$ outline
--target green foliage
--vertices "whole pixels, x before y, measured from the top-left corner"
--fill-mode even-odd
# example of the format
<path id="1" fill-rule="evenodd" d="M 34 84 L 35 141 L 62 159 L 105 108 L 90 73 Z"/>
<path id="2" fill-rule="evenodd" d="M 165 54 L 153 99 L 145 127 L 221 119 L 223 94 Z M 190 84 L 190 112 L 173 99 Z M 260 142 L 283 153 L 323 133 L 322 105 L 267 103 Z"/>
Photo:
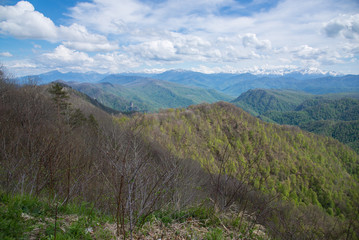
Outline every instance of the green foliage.
<path id="1" fill-rule="evenodd" d="M 23 219 L 21 215 L 22 212 L 20 207 L 17 206 L 16 202 L 11 202 L 12 199 L 5 195 L 1 194 L 0 215 L 0 239 L 18 239 L 22 237 L 26 229 L 26 223 Z"/>
<path id="2" fill-rule="evenodd" d="M 288 125 L 295 125 L 305 130 L 335 138 L 351 147 L 359 153 L 359 126 L 359 100 L 355 99 L 358 95 L 351 93 L 343 94 L 313 95 L 301 92 L 297 92 L 292 90 L 272 90 L 257 89 L 250 90 L 240 95 L 236 100 L 232 101 L 234 104 L 242 108 L 253 115 L 257 116 L 265 121 Z"/>
<path id="3" fill-rule="evenodd" d="M 79 205 L 75 204 L 71 204 L 59 207 L 56 212 L 56 204 L 51 204 L 28 195 L 11 195 L 0 191 L 0 239 L 26 239 L 30 238 L 47 239 L 54 239 L 54 235 L 56 230 L 56 239 L 93 239 L 92 234 L 103 239 L 111 239 L 112 237 L 109 231 L 99 227 L 102 224 L 110 220 L 111 218 L 101 213 L 90 204 L 84 203 Z M 55 221 L 57 226 L 55 227 Z"/>
<path id="4" fill-rule="evenodd" d="M 287 111 L 283 112 L 275 111 L 269 111 L 263 114 L 264 116 L 280 124 L 285 124 L 296 125 L 305 130 L 335 138 L 344 143 L 350 146 L 359 153 L 359 135 L 357 134 L 359 131 L 359 100 L 346 98 L 340 99 L 333 99 L 318 98 L 306 101 L 297 107 L 295 111 Z"/>
<path id="5" fill-rule="evenodd" d="M 145 219 L 142 220 L 142 224 L 150 221 L 154 218 L 158 219 L 166 225 L 170 224 L 174 222 L 184 222 L 190 219 L 195 219 L 199 221 L 202 225 L 206 227 L 219 225 L 219 219 L 216 215 L 214 208 L 208 205 L 201 205 L 197 206 L 193 206 L 186 209 L 180 210 L 175 210 L 171 209 L 163 210 L 156 211 Z"/>
<path id="6" fill-rule="evenodd" d="M 49 92 L 52 96 L 52 98 L 59 110 L 60 111 L 64 111 L 69 105 L 70 104 L 66 101 L 69 99 L 69 95 L 65 90 L 63 86 L 59 83 L 55 83 L 50 87 Z"/>
<path id="7" fill-rule="evenodd" d="M 223 230 L 219 228 L 213 228 L 215 229 L 210 229 L 210 233 L 209 231 L 206 235 L 206 238 L 204 239 L 211 240 L 218 240 L 223 239 Z"/>
<path id="8" fill-rule="evenodd" d="M 250 90 L 240 95 L 237 99 L 230 101 L 235 105 L 241 108 L 255 116 L 260 115 L 268 111 L 278 111 L 280 112 L 294 110 L 297 105 L 301 104 L 305 100 L 309 99 L 313 97 L 313 95 L 303 92 L 291 90 L 273 89 L 256 89 Z"/>
<path id="9" fill-rule="evenodd" d="M 333 214 L 350 213 L 350 208 L 359 198 L 358 172 L 359 156 L 349 148 L 332 139 L 301 131 L 297 128 L 293 127 L 274 125 L 260 121 L 230 104 L 218 103 L 213 105 L 204 104 L 180 110 L 177 115 L 172 111 L 164 111 L 160 114 L 144 115 L 141 123 L 146 129 L 148 135 L 158 142 L 168 147 L 171 152 L 182 158 L 192 158 L 198 161 L 205 167 L 209 168 L 211 172 L 219 171 L 218 167 L 222 156 L 227 156 L 229 160 L 225 171 L 231 174 L 241 176 L 237 171 L 250 172 L 249 177 L 246 181 L 265 192 L 279 193 L 283 199 L 290 200 L 296 204 L 317 205 L 331 213 L 334 208 Z M 260 167 L 249 167 L 254 159 Z"/>

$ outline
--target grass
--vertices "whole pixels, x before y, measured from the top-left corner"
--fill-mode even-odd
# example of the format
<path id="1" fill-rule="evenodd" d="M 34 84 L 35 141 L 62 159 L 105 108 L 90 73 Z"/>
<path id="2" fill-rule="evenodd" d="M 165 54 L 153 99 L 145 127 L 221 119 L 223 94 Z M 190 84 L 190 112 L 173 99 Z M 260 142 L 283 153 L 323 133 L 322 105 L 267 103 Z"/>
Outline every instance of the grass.
<path id="1" fill-rule="evenodd" d="M 79 204 L 69 204 L 57 207 L 45 200 L 28 195 L 11 195 L 0 191 L 0 239 L 4 240 L 21 239 L 38 239 L 43 240 L 54 239 L 58 240 L 81 239 L 85 240 L 96 239 L 100 239 L 107 240 L 116 238 L 114 234 L 115 228 L 111 217 L 100 212 L 90 203 L 83 202 Z M 230 215 L 216 212 L 212 207 L 203 204 L 183 210 L 176 210 L 170 209 L 157 211 L 146 217 L 137 227 L 133 233 L 134 239 L 172 239 L 176 238 L 185 239 L 206 239 L 210 240 L 225 239 L 232 239 L 243 235 L 243 231 L 234 217 Z M 247 239 L 261 239 L 259 235 L 246 235 Z"/>
<path id="2" fill-rule="evenodd" d="M 8 240 L 13 239 L 27 239 L 31 238 L 40 239 L 55 239 L 55 233 L 58 240 L 65 239 L 112 239 L 112 234 L 107 230 L 100 226 L 109 221 L 111 218 L 99 212 L 90 204 L 84 203 L 78 205 L 72 204 L 56 208 L 56 205 L 50 204 L 35 197 L 27 195 L 13 195 L 0 192 L 0 239 Z"/>
<path id="3" fill-rule="evenodd" d="M 185 210 L 178 210 L 170 209 L 157 211 L 152 214 L 142 221 L 142 225 L 140 226 L 143 236 L 151 236 L 161 238 L 169 239 L 178 237 L 188 239 L 205 239 L 209 240 L 230 239 L 236 239 L 240 237 L 246 239 L 266 239 L 264 235 L 258 233 L 256 227 L 252 229 L 246 229 L 249 222 L 245 219 L 241 221 L 237 214 L 216 212 L 212 207 L 204 205 L 191 207 Z M 150 235 L 155 231 L 162 233 L 157 235 Z"/>

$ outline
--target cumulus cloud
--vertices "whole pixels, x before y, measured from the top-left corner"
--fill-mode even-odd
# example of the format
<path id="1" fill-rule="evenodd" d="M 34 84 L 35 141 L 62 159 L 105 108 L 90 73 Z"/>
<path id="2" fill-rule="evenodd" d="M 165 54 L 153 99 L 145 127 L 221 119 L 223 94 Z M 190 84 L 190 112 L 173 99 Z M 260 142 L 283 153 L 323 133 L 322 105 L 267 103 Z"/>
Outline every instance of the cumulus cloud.
<path id="1" fill-rule="evenodd" d="M 28 75 L 33 75 L 42 73 L 47 70 L 49 69 L 47 68 L 42 68 L 42 66 L 37 64 L 33 61 L 29 59 L 17 59 L 15 60 L 4 62 L 4 66 L 12 73 L 14 73 L 16 77 Z M 22 74 L 17 74 L 20 73 Z"/>
<path id="2" fill-rule="evenodd" d="M 5 57 L 12 57 L 13 55 L 9 52 L 0 52 L 0 56 Z"/>
<path id="3" fill-rule="evenodd" d="M 343 63 L 343 58 L 349 57 L 347 55 L 342 53 L 340 54 L 338 51 L 334 50 L 334 51 L 328 48 L 314 48 L 310 46 L 306 45 L 304 45 L 297 48 L 293 49 L 291 53 L 293 54 L 293 60 L 299 60 L 299 61 L 303 67 L 304 66 L 307 68 L 314 67 L 319 68 L 320 66 L 327 65 L 325 66 L 341 63 Z"/>
<path id="4" fill-rule="evenodd" d="M 357 39 L 359 36 L 359 14 L 354 14 L 356 15 L 342 15 L 333 19 L 326 24 L 324 28 L 325 34 L 329 37 L 336 37 L 340 35 L 348 39 Z"/>
<path id="5" fill-rule="evenodd" d="M 151 65 L 156 63 L 173 64 L 184 62 L 211 63 L 213 65 L 238 63 L 237 68 L 259 63 L 298 64 L 318 66 L 337 63 L 350 56 L 338 48 L 338 42 L 327 42 L 320 33 L 324 23 L 344 12 L 350 16 L 355 16 L 358 8 L 354 6 L 352 0 L 346 1 L 340 0 L 339 4 L 334 0 L 324 0 L 306 1 L 299 5 L 297 1 L 293 0 L 278 1 L 269 8 L 255 12 L 244 16 L 237 13 L 246 8 L 247 4 L 238 1 L 228 0 L 195 1 L 187 0 L 182 1 L 168 0 L 158 2 L 127 0 L 119 2 L 115 0 L 94 1 L 78 3 L 71 11 L 71 17 L 85 26 L 91 27 L 105 33 L 119 34 L 125 44 L 121 49 L 140 62 Z M 331 26 L 333 34 L 338 31 L 340 35 L 345 34 L 347 40 L 350 36 L 343 26 L 349 26 L 353 32 L 357 30 L 354 17 L 349 25 Z M 234 14 L 222 15 L 222 9 L 235 9 Z M 250 4 L 256 4 L 262 1 L 255 1 Z M 330 29 L 328 24 L 328 34 Z"/>
<path id="6" fill-rule="evenodd" d="M 95 29 L 100 32 L 106 33 L 110 33 L 119 34 L 125 31 L 131 31 L 134 29 L 127 26 L 131 23 L 134 23 L 136 26 L 139 23 L 146 24 L 145 16 L 151 12 L 151 8 L 143 4 L 138 1 L 128 0 L 116 1 L 118 0 L 94 0 L 91 2 L 79 2 L 75 7 L 71 8 L 71 16 L 77 21 L 82 23 Z"/>
<path id="7" fill-rule="evenodd" d="M 112 50 L 118 48 L 116 44 L 109 43 L 106 37 L 98 34 L 89 33 L 85 27 L 76 23 L 69 26 L 56 26 L 51 19 L 46 17 L 41 13 L 35 10 L 33 5 L 26 1 L 21 1 L 13 6 L 0 6 L 0 34 L 9 35 L 22 39 L 40 39 L 54 42 L 63 41 L 68 41 L 67 44 L 73 47 L 79 46 L 81 51 L 82 50 L 90 49 L 90 51 L 103 51 Z M 70 42 L 75 42 L 72 44 L 68 43 Z"/>
<path id="8" fill-rule="evenodd" d="M 157 40 L 153 41 L 150 41 L 139 44 L 133 45 L 128 46 L 124 48 L 126 51 L 130 52 L 135 55 L 140 56 L 143 58 L 151 60 L 160 61 L 175 61 L 179 60 L 179 59 L 176 53 L 176 49 L 171 41 L 167 40 Z"/>
<path id="9" fill-rule="evenodd" d="M 45 61 L 49 60 L 55 64 L 60 62 L 61 63 L 70 65 L 75 63 L 76 64 L 81 64 L 79 65 L 85 64 L 92 63 L 94 60 L 85 53 L 69 49 L 62 45 L 60 45 L 51 53 L 44 53 L 42 56 Z"/>
<path id="10" fill-rule="evenodd" d="M 57 38 L 57 32 L 56 27 L 52 20 L 46 17 L 42 13 L 35 11 L 35 10 L 32 4 L 26 1 L 20 1 L 14 6 L 0 6 L 0 34 L 7 34 L 19 38 L 49 39 L 53 40 Z"/>
<path id="11" fill-rule="evenodd" d="M 14 6 L 0 6 L 0 34 L 10 35 L 19 38 L 43 39 L 61 44 L 54 51 L 41 55 L 42 63 L 68 69 L 72 66 L 82 70 L 121 71 L 143 70 L 153 68 L 159 69 L 189 66 L 206 72 L 225 70 L 231 72 L 237 69 L 248 69 L 252 66 L 278 65 L 282 67 L 292 65 L 315 67 L 351 61 L 359 56 L 357 42 L 359 29 L 358 18 L 358 5 L 353 3 L 357 0 L 323 0 L 305 1 L 300 4 L 295 0 L 283 0 L 277 1 L 269 7 L 257 8 L 263 1 L 210 0 L 164 0 L 158 1 L 136 0 L 90 0 L 88 1 L 78 1 L 74 7 L 70 7 L 66 26 L 56 25 L 48 18 L 38 11 L 27 1 L 21 1 Z M 70 64 L 60 60 L 68 57 Z M 42 53 L 48 49 L 42 49 L 37 54 Z"/>
<path id="12" fill-rule="evenodd" d="M 123 47 L 123 50 L 129 54 L 144 61 L 165 62 L 181 62 L 188 61 L 211 62 L 219 63 L 226 62 L 236 62 L 240 60 L 256 59 L 265 58 L 265 52 L 271 49 L 271 44 L 269 40 L 261 40 L 254 34 L 249 33 L 242 36 L 240 35 L 230 38 L 207 39 L 194 35 L 189 34 L 185 35 L 177 33 L 173 33 L 158 39 L 149 41 L 148 41 Z"/>
<path id="13" fill-rule="evenodd" d="M 317 59 L 323 55 L 324 53 L 325 55 L 325 51 L 315 48 L 311 47 L 307 45 L 303 45 L 299 47 L 294 49 L 293 52 L 294 56 L 301 59 L 307 59 L 305 60 L 313 59 Z"/>
<path id="14" fill-rule="evenodd" d="M 245 47 L 252 46 L 256 48 L 257 49 L 271 49 L 271 42 L 268 40 L 259 40 L 256 35 L 257 34 L 249 33 L 247 34 L 245 34 L 242 39 L 243 44 Z"/>
<path id="15" fill-rule="evenodd" d="M 95 71 L 105 73 L 109 72 L 114 73 L 122 72 L 132 68 L 138 67 L 140 64 L 138 60 L 126 54 L 118 52 L 105 53 L 100 53 L 90 56 L 87 53 L 67 48 L 67 47 L 63 45 L 59 45 L 54 51 L 42 54 L 39 58 L 36 59 L 34 64 L 41 66 L 45 66 L 49 67 L 53 69 L 61 69 L 65 72 L 70 71 L 80 71 L 78 72 Z"/>
<path id="16" fill-rule="evenodd" d="M 67 41 L 62 44 L 68 48 L 77 50 L 81 51 L 92 52 L 96 52 L 101 51 L 101 52 L 117 50 L 119 48 L 117 44 L 113 44 L 106 42 L 102 43 L 98 43 L 80 42 L 69 42 Z"/>

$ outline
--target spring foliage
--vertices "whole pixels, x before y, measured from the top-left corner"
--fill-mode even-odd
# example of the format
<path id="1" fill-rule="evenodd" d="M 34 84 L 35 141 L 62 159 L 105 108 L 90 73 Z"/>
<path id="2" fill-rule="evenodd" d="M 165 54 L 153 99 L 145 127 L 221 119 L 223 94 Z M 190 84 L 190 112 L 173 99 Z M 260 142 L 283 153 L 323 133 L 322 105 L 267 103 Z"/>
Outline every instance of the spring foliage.
<path id="1" fill-rule="evenodd" d="M 146 115 L 142 118 L 141 126 L 145 128 L 148 135 L 165 146 L 178 157 L 195 159 L 204 166 L 210 166 L 212 172 L 219 172 L 217 161 L 221 160 L 223 155 L 227 155 L 229 160 L 225 170 L 234 174 L 238 171 L 250 171 L 255 168 L 246 169 L 251 161 L 255 158 L 260 172 L 260 175 L 250 174 L 247 181 L 266 193 L 279 193 L 282 198 L 293 202 L 298 205 L 307 205 L 311 204 L 319 206 L 324 209 L 330 214 L 338 215 L 342 214 L 346 215 L 352 213 L 355 203 L 359 200 L 358 196 L 359 156 L 348 147 L 331 138 L 318 136 L 307 132 L 302 131 L 295 127 L 283 126 L 262 122 L 240 109 L 224 102 L 211 105 L 203 104 L 186 109 L 166 110 L 158 114 Z"/>

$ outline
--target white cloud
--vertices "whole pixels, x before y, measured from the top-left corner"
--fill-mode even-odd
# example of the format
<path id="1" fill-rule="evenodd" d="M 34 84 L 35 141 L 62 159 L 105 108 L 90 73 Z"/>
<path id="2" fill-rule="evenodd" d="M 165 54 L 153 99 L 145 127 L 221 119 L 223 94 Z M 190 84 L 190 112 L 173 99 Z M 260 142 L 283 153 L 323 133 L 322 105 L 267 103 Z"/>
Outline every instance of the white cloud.
<path id="1" fill-rule="evenodd" d="M 167 40 L 156 40 L 154 41 L 150 41 L 135 45 L 131 45 L 123 48 L 127 51 L 131 53 L 136 56 L 140 56 L 142 58 L 150 60 L 159 61 L 178 61 L 179 59 L 177 55 L 176 57 L 176 49 L 171 41 Z"/>
<path id="2" fill-rule="evenodd" d="M 7 34 L 19 38 L 49 39 L 53 40 L 57 38 L 57 32 L 56 27 L 52 21 L 52 20 L 46 17 L 42 13 L 35 11 L 35 10 L 32 4 L 26 1 L 20 1 L 14 6 L 0 6 L 0 34 Z"/>
<path id="3" fill-rule="evenodd" d="M 52 63 L 53 64 L 60 63 L 68 65 L 78 64 L 79 65 L 85 65 L 93 62 L 94 60 L 85 53 L 69 49 L 62 45 L 60 45 L 51 53 L 46 53 L 42 55 L 45 61 L 51 61 Z"/>
<path id="4" fill-rule="evenodd" d="M 103 43 L 98 43 L 80 42 L 63 42 L 63 45 L 67 47 L 68 48 L 77 50 L 81 51 L 92 52 L 103 52 L 116 50 L 119 48 L 117 44 L 112 44 L 107 42 Z"/>
<path id="5" fill-rule="evenodd" d="M 244 46 L 247 47 L 249 46 L 254 47 L 257 49 L 271 49 L 271 42 L 268 40 L 259 40 L 256 35 L 257 34 L 249 33 L 247 34 L 245 34 L 242 39 L 243 43 Z"/>
<path id="6" fill-rule="evenodd" d="M 95 71 L 105 73 L 109 72 L 114 73 L 122 72 L 127 70 L 133 68 L 140 66 L 138 60 L 126 54 L 118 52 L 113 52 L 104 54 L 100 53 L 90 56 L 87 53 L 67 48 L 67 47 L 63 45 L 59 45 L 53 52 L 44 53 L 40 57 L 36 59 L 34 64 L 41 66 L 46 66 L 51 69 L 62 69 L 63 72 L 72 71 L 80 72 Z"/>
<path id="7" fill-rule="evenodd" d="M 271 50 L 271 43 L 267 40 L 261 40 L 254 34 L 249 33 L 242 36 L 239 35 L 232 38 L 205 39 L 198 36 L 189 34 L 185 35 L 177 33 L 171 33 L 155 40 L 148 41 L 123 47 L 123 50 L 132 56 L 138 58 L 138 61 L 142 61 L 149 64 L 153 64 L 161 62 L 172 62 L 174 63 L 192 61 L 219 63 L 226 62 L 236 62 L 242 60 L 258 59 L 267 57 L 265 52 Z"/>
<path id="8" fill-rule="evenodd" d="M 42 66 L 35 63 L 31 60 L 27 59 L 20 59 L 22 60 L 16 59 L 18 60 L 7 61 L 3 63 L 4 65 L 10 72 L 15 74 L 15 77 L 23 76 L 28 75 L 32 75 L 39 74 L 45 71 L 48 71 L 48 68 L 42 68 Z"/>
<path id="9" fill-rule="evenodd" d="M 318 59 L 320 57 L 324 54 L 325 54 L 325 51 L 315 48 L 311 47 L 307 45 L 303 45 L 293 50 L 293 53 L 296 58 L 308 60 L 314 59 Z"/>
<path id="10" fill-rule="evenodd" d="M 137 1 L 129 0 L 95 0 L 91 2 L 82 2 L 78 3 L 75 7 L 71 8 L 71 15 L 76 21 L 86 25 L 106 34 L 111 33 L 118 34 L 122 33 L 126 31 L 131 31 L 135 28 L 129 28 L 129 23 L 134 23 L 135 25 L 144 24 L 146 23 L 145 16 L 151 12 L 151 8 Z"/>
<path id="11" fill-rule="evenodd" d="M 83 26 L 76 23 L 69 26 L 56 26 L 50 18 L 45 17 L 42 13 L 35 11 L 34 7 L 30 2 L 24 1 L 20 1 L 14 6 L 0 6 L 0 34 L 9 35 L 22 39 L 40 39 L 54 42 L 67 41 L 67 45 L 73 48 L 79 46 L 78 50 L 103 51 L 113 50 L 117 48 L 116 44 L 109 43 L 106 37 L 102 35 L 91 33 Z"/>
<path id="12" fill-rule="evenodd" d="M 327 48 L 314 48 L 310 46 L 306 45 L 304 45 L 297 48 L 296 48 L 292 51 L 293 61 L 294 61 L 298 60 L 302 67 L 303 66 L 307 68 L 313 67 L 318 68 L 321 66 L 328 66 L 336 64 L 344 63 L 343 59 L 350 57 L 346 54 L 340 53 L 338 51 Z"/>
<path id="13" fill-rule="evenodd" d="M 0 34 L 5 34 L 20 38 L 35 38 L 61 43 L 53 52 L 41 55 L 41 59 L 48 59 L 40 64 L 68 68 L 74 65 L 75 69 L 110 71 L 128 71 L 154 68 L 158 69 L 182 67 L 201 69 L 207 72 L 225 70 L 231 72 L 240 69 L 249 69 L 254 66 L 281 66 L 325 67 L 340 69 L 340 64 L 352 62 L 351 67 L 357 63 L 359 48 L 357 43 L 359 28 L 358 17 L 359 5 L 353 0 L 320 0 L 302 1 L 299 5 L 297 0 L 280 0 L 270 8 L 253 10 L 253 6 L 261 4 L 262 0 L 245 3 L 235 0 L 165 0 L 161 1 L 139 0 L 82 0 L 69 10 L 68 26 L 56 26 L 51 20 L 35 10 L 29 2 L 21 1 L 14 6 L 0 6 Z M 69 57 L 71 65 L 60 59 L 65 57 Z M 224 13 L 223 9 L 229 9 L 231 14 Z M 99 54 L 83 52 L 104 52 Z M 48 50 L 42 49 L 41 53 Z"/>
<path id="14" fill-rule="evenodd" d="M 359 38 L 359 14 L 354 14 L 356 15 L 342 15 L 333 19 L 326 24 L 324 28 L 325 34 L 329 37 L 336 37 L 340 35 L 348 39 L 355 39 Z"/>
<path id="15" fill-rule="evenodd" d="M 106 37 L 101 35 L 95 34 L 90 34 L 85 27 L 76 23 L 74 23 L 68 27 L 60 25 L 61 26 L 57 28 L 58 32 L 58 38 L 65 40 L 80 42 L 97 43 L 99 43 L 107 41 Z"/>
<path id="16" fill-rule="evenodd" d="M 0 52 L 0 56 L 5 57 L 12 57 L 13 55 L 9 52 Z"/>
<path id="17" fill-rule="evenodd" d="M 137 67 L 141 66 L 142 63 L 138 61 L 138 59 L 121 52 L 111 52 L 113 53 L 100 54 L 96 54 L 94 57 L 95 62 L 94 63 L 94 69 L 96 69 L 101 72 L 108 72 L 115 73 L 124 72 Z"/>

